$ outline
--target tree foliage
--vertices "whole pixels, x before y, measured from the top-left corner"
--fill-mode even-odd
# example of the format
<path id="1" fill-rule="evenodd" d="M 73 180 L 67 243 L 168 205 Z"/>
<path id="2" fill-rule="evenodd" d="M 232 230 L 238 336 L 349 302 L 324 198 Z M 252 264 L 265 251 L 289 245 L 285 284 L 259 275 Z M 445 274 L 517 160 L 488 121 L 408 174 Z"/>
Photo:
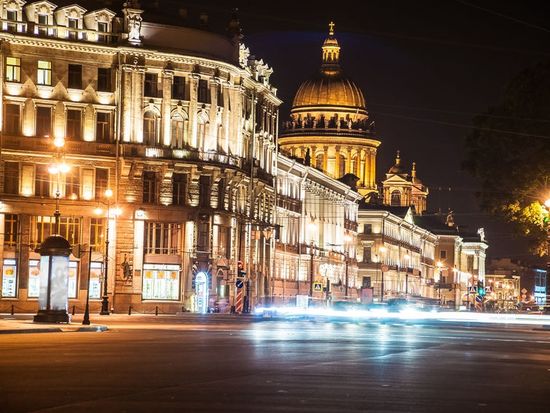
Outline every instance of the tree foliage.
<path id="1" fill-rule="evenodd" d="M 516 228 L 527 237 L 533 251 L 541 255 L 546 252 L 547 211 L 543 205 L 546 199 L 550 198 L 550 60 L 526 69 L 511 81 L 504 94 L 502 101 L 496 106 L 489 108 L 487 112 L 474 118 L 474 130 L 466 137 L 466 155 L 462 166 L 477 178 L 481 185 L 481 190 L 478 194 L 481 208 L 514 223 Z"/>

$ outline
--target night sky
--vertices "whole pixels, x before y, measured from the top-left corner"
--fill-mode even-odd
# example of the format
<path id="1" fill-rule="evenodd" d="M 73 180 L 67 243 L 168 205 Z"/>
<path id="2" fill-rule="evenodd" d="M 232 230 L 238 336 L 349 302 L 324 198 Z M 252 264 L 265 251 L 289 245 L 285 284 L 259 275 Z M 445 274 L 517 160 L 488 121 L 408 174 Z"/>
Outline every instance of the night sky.
<path id="1" fill-rule="evenodd" d="M 550 25 L 545 17 L 550 16 L 550 6 L 542 1 L 494 1 L 430 0 L 408 1 L 400 0 L 336 1 L 329 6 L 316 2 L 217 2 L 204 0 L 199 2 L 178 2 L 187 6 L 196 7 L 211 14 L 213 22 L 217 15 L 227 17 L 229 7 L 238 7 L 245 43 L 257 57 L 265 60 L 274 70 L 271 83 L 278 88 L 278 95 L 284 102 L 281 108 L 281 120 L 288 116 L 294 94 L 301 82 L 314 74 L 319 67 L 322 43 L 327 34 L 328 22 L 334 20 L 336 36 L 340 43 L 342 68 L 364 92 L 370 116 L 374 121 L 382 144 L 379 150 L 377 177 L 379 181 L 394 161 L 396 150 L 400 150 L 404 165 L 417 161 L 418 176 L 431 188 L 427 207 L 432 211 L 453 209 L 458 224 L 472 230 L 484 225 L 490 246 L 489 257 L 507 256 L 522 259 L 529 257 L 522 242 L 513 236 L 509 227 L 480 212 L 475 199 L 476 181 L 460 168 L 463 151 L 463 140 L 472 124 L 472 117 L 498 102 L 508 82 L 524 68 L 550 57 Z"/>

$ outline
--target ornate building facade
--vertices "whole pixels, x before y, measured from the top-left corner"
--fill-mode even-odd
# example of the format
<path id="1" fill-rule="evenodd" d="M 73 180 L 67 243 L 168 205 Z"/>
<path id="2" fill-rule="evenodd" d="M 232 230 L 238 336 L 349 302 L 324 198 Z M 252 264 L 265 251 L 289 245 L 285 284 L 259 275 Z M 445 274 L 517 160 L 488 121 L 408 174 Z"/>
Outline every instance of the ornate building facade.
<path id="1" fill-rule="evenodd" d="M 400 154 L 398 150 L 394 166 L 390 168 L 386 174 L 386 178 L 382 183 L 382 193 L 384 204 L 394 206 L 413 206 L 415 213 L 421 215 L 427 210 L 427 199 L 429 190 L 417 176 L 416 163 L 412 163 L 411 173 L 407 172 L 401 163 Z"/>
<path id="2" fill-rule="evenodd" d="M 380 142 L 374 133 L 374 123 L 370 118 L 366 108 L 364 95 L 358 86 L 345 75 L 340 65 L 340 47 L 334 35 L 334 24 L 331 23 L 328 37 L 322 47 L 322 64 L 317 76 L 302 83 L 295 95 L 289 121 L 283 123 L 283 128 L 279 141 L 282 151 L 292 156 L 306 159 L 306 163 L 324 172 L 329 176 L 337 179 L 347 174 L 352 174 L 358 177 L 358 191 L 363 195 L 376 191 L 376 153 Z"/>
<path id="3" fill-rule="evenodd" d="M 279 156 L 278 160 L 276 221 L 280 230 L 276 243 L 273 294 L 277 301 L 288 303 L 298 295 L 312 295 L 313 299 L 324 300 L 356 299 L 359 295 L 360 287 L 357 278 L 357 265 L 355 248 L 357 236 L 358 201 L 362 198 L 360 194 L 352 190 L 346 185 L 328 176 L 314 168 L 306 166 L 294 159 Z"/>
<path id="4" fill-rule="evenodd" d="M 270 278 L 270 256 L 274 242 L 263 229 L 273 228 L 275 199 L 274 180 L 277 166 L 275 140 L 280 102 L 269 80 L 272 69 L 252 57 L 242 43 L 236 19 L 231 20 L 228 34 L 219 35 L 194 26 L 171 26 L 150 21 L 137 1 L 125 1 L 121 11 L 86 9 L 86 0 L 80 6 L 71 2 L 0 0 L 1 32 L 2 87 L 0 94 L 2 123 L 0 171 L 1 212 L 0 217 L 0 263 L 2 267 L 1 306 L 15 305 L 18 311 L 33 311 L 40 286 L 40 276 L 35 249 L 48 235 L 58 232 L 70 241 L 72 248 L 69 283 L 70 306 L 82 307 L 88 286 L 93 309 L 105 292 L 114 311 L 127 311 L 130 306 L 137 311 L 204 311 L 207 306 L 230 307 L 238 261 L 245 262 L 251 304 L 262 300 Z M 57 208 L 62 212 L 58 229 L 53 214 Z M 207 294 L 198 296 L 199 289 Z"/>

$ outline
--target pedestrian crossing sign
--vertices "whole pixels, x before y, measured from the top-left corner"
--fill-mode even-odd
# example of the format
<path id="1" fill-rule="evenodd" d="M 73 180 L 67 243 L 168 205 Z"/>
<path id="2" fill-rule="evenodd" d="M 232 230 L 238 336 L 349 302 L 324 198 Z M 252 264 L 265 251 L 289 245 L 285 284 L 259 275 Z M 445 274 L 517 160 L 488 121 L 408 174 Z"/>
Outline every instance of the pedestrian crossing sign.
<path id="1" fill-rule="evenodd" d="M 470 288 L 469 286 L 469 292 L 471 293 L 475 293 L 477 292 L 477 288 L 475 286 L 471 286 Z"/>
<path id="2" fill-rule="evenodd" d="M 318 292 L 322 291 L 322 284 L 320 282 L 316 282 L 312 285 L 314 286 L 314 291 Z"/>

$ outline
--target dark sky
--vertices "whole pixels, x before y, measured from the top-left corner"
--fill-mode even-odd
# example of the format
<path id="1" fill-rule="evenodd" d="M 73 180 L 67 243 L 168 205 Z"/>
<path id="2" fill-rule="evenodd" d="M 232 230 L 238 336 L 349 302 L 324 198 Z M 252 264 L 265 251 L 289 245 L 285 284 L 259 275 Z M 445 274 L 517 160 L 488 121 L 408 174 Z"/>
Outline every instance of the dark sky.
<path id="1" fill-rule="evenodd" d="M 455 213 L 457 222 L 474 230 L 479 226 L 484 226 L 490 243 L 489 256 L 510 256 L 514 258 L 526 258 L 526 252 L 521 241 L 514 238 L 509 227 L 479 212 L 475 199 L 476 183 L 460 166 L 463 153 L 463 139 L 469 130 L 473 116 L 498 102 L 508 82 L 523 69 L 550 56 L 550 6 L 543 1 L 407 0 L 334 1 L 329 6 L 318 2 L 235 2 L 203 0 L 199 2 L 180 2 L 216 14 L 226 13 L 229 7 L 239 7 L 239 14 L 245 37 L 244 41 L 258 58 L 263 58 L 274 70 L 272 81 L 284 103 L 281 109 L 281 119 L 286 118 L 295 92 L 302 81 L 311 76 L 319 67 L 322 43 L 327 33 L 327 24 L 332 19 L 336 25 L 336 36 L 340 43 L 342 68 L 363 90 L 371 117 L 376 123 L 377 131 L 382 142 L 378 158 L 378 180 L 393 163 L 396 150 L 400 148 L 403 160 L 407 165 L 416 160 L 419 177 L 430 187 L 429 209 L 446 211 L 450 207 Z"/>

